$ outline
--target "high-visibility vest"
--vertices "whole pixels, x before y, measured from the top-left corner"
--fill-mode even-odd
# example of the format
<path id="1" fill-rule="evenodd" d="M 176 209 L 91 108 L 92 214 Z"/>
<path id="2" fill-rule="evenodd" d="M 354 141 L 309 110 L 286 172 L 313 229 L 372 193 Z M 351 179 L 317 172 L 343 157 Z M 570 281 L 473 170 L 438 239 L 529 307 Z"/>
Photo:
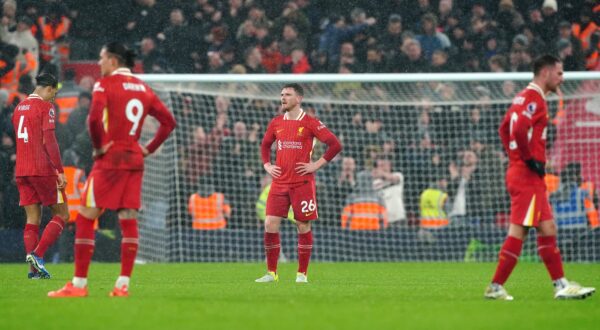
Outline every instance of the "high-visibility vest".
<path id="1" fill-rule="evenodd" d="M 594 204 L 594 198 L 595 190 L 594 183 L 590 181 L 581 183 L 580 189 L 584 190 L 588 192 L 588 196 L 584 200 L 584 206 L 589 224 L 591 228 L 596 228 L 600 226 L 599 214 Z"/>
<path id="2" fill-rule="evenodd" d="M 55 102 L 58 106 L 59 110 L 59 123 L 66 124 L 71 113 L 77 108 L 80 91 L 78 90 L 68 90 L 66 91 L 59 91 L 55 99 Z"/>
<path id="3" fill-rule="evenodd" d="M 367 198 L 361 198 L 360 200 L 352 201 L 344 207 L 341 217 L 341 227 L 346 229 L 355 230 L 379 230 L 388 227 L 388 221 L 387 212 L 385 206 L 376 198 L 371 199 Z"/>
<path id="4" fill-rule="evenodd" d="M 260 221 L 265 221 L 266 217 L 266 203 L 271 186 L 271 183 L 264 188 L 259 197 L 256 203 L 256 211 L 257 219 L 262 220 Z M 295 223 L 293 209 L 290 207 L 287 218 L 291 221 Z"/>
<path id="5" fill-rule="evenodd" d="M 586 28 L 582 30 L 581 24 L 577 23 L 573 24 L 572 29 L 572 34 L 581 41 L 582 46 L 583 50 L 587 50 L 590 46 L 590 38 L 593 33 L 598 29 L 598 26 L 597 26 L 593 21 L 589 22 Z"/>
<path id="6" fill-rule="evenodd" d="M 443 210 L 448 197 L 447 193 L 439 189 L 429 188 L 424 190 L 420 196 L 420 226 L 424 228 L 441 228 L 447 226 L 449 222 L 446 212 Z"/>
<path id="7" fill-rule="evenodd" d="M 42 16 L 37 20 L 42 33 L 42 41 L 40 45 L 40 50 L 41 58 L 45 61 L 50 61 L 57 55 L 59 55 L 62 61 L 68 59 L 69 53 L 69 46 L 65 43 L 57 44 L 57 39 L 58 39 L 67 35 L 71 23 L 68 17 L 62 16 L 60 22 L 55 25 L 47 22 L 46 17 Z"/>
<path id="8" fill-rule="evenodd" d="M 75 222 L 78 212 L 80 206 L 81 194 L 83 190 L 85 173 L 83 170 L 73 166 L 63 166 L 64 172 L 67 182 L 67 184 L 65 188 L 65 192 L 67 196 L 67 202 L 70 216 L 69 217 L 69 222 Z"/>
<path id="9" fill-rule="evenodd" d="M 226 219 L 225 217 L 231 214 L 231 206 L 225 202 L 223 193 L 216 192 L 207 197 L 203 197 L 196 193 L 191 195 L 189 201 L 188 210 L 192 217 L 192 225 L 193 229 L 202 230 L 207 230 L 224 229 L 226 226 Z"/>
<path id="10" fill-rule="evenodd" d="M 30 71 L 35 67 L 29 60 L 23 61 L 17 60 L 13 69 L 5 74 L 4 76 L 0 77 L 0 86 L 4 89 L 6 89 L 12 92 L 17 92 L 19 87 L 19 81 L 21 77 L 26 74 Z"/>
<path id="11" fill-rule="evenodd" d="M 548 173 L 544 176 L 544 180 L 547 188 L 547 192 L 548 196 L 553 193 L 557 191 L 559 189 L 560 181 L 560 177 L 554 174 Z"/>

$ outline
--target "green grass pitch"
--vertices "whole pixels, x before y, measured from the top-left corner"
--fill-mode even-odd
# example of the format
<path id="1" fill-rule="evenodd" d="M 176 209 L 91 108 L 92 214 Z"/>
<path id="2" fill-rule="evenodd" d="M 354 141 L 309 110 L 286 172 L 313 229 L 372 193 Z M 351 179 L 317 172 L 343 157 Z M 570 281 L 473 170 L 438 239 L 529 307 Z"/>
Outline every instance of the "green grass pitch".
<path id="1" fill-rule="evenodd" d="M 0 329 L 101 329 L 105 330 L 128 329 L 279 329 L 283 330 L 342 329 L 512 329 L 600 329 L 600 294 L 581 301 L 553 301 L 551 284 L 543 264 L 523 262 L 518 265 L 506 287 L 516 301 L 486 301 L 481 297 L 496 265 L 489 263 L 312 263 L 307 284 L 295 284 L 295 263 L 280 265 L 280 283 L 258 284 L 253 281 L 264 273 L 264 265 L 253 263 L 205 263 L 136 265 L 129 298 L 110 298 L 106 295 L 113 285 L 119 270 L 119 264 L 92 264 L 89 278 L 90 296 L 82 299 L 51 299 L 46 297 L 47 291 L 59 288 L 71 278 L 73 268 L 72 264 L 48 265 L 54 277 L 50 280 L 26 280 L 26 265 L 0 265 Z M 566 264 L 565 268 L 568 276 L 588 286 L 600 287 L 600 264 Z"/>

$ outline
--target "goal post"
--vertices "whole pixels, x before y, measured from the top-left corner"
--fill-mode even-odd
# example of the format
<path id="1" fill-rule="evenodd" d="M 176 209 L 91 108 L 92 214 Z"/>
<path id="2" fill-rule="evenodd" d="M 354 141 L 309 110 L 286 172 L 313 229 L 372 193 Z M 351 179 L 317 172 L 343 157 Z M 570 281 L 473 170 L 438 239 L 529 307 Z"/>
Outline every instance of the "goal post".
<path id="1" fill-rule="evenodd" d="M 531 81 L 532 73 L 444 73 L 440 74 L 264 75 L 140 75 L 142 79 L 150 84 L 176 117 L 178 127 L 157 153 L 146 159 L 140 227 L 141 235 L 140 258 L 149 261 L 259 261 L 264 259 L 260 213 L 260 197 L 270 182 L 260 161 L 260 143 L 267 124 L 278 112 L 281 87 L 286 83 L 299 82 L 305 89 L 303 108 L 326 124 L 342 141 L 344 152 L 317 173 L 317 201 L 320 218 L 314 225 L 315 245 L 313 259 L 324 261 L 493 261 L 505 236 L 510 206 L 504 183 L 504 172 L 507 161 L 498 137 L 497 128 L 514 95 Z M 547 136 L 548 150 L 548 183 L 553 205 L 559 212 L 559 243 L 565 259 L 572 261 L 600 261 L 600 229 L 594 227 L 592 208 L 570 209 L 570 191 L 560 175 L 578 169 L 582 183 L 600 185 L 600 72 L 566 72 L 560 95 L 548 96 L 550 122 Z M 207 196 L 214 192 L 222 193 L 232 212 L 224 229 L 208 230 L 193 228 L 189 197 L 196 193 Z M 296 259 L 296 234 L 292 221 L 285 221 L 282 227 L 282 248 L 285 258 Z M 355 208 L 364 204 L 381 206 L 368 215 L 382 217 L 379 227 L 361 226 Z M 537 260 L 534 240 L 529 239 L 524 248 L 524 259 Z M 142 139 L 150 139 L 157 126 L 151 119 L 144 127 Z M 324 151 L 325 145 L 316 142 L 313 159 L 318 159 Z M 596 191 L 590 198 L 598 208 Z"/>

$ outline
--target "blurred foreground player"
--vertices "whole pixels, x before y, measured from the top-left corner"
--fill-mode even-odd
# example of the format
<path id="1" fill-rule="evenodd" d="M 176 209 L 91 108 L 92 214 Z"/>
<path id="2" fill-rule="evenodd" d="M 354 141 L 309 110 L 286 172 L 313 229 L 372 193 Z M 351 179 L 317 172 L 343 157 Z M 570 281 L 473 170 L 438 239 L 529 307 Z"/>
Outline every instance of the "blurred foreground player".
<path id="1" fill-rule="evenodd" d="M 548 111 L 545 96 L 550 92 L 556 92 L 563 79 L 563 65 L 555 56 L 545 55 L 535 60 L 533 65 L 534 75 L 533 81 L 515 97 L 500 126 L 499 133 L 504 147 L 509 157 L 509 165 L 506 175 L 506 184 L 511 200 L 511 214 L 508 235 L 500 251 L 498 265 L 491 284 L 486 288 L 484 295 L 488 299 L 513 300 L 503 286 L 516 264 L 529 229 L 533 226 L 537 231 L 538 252 L 549 273 L 554 285 L 554 298 L 559 299 L 582 299 L 595 293 L 595 288 L 583 287 L 576 283 L 567 280 L 564 276 L 561 255 L 557 245 L 557 229 L 547 197 L 547 189 L 544 181 L 546 156 L 545 157 L 548 116 Z"/>
<path id="2" fill-rule="evenodd" d="M 47 279 L 51 277 L 45 267 L 43 258 L 46 251 L 60 236 L 65 224 L 69 219 L 67 200 L 64 189 L 66 184 L 59 148 L 55 135 L 56 112 L 52 103 L 58 90 L 58 81 L 52 74 L 42 73 L 36 78 L 37 85 L 33 93 L 16 106 L 11 122 L 16 129 L 16 181 L 20 196 L 20 205 L 24 207 L 27 218 L 23 238 L 27 255 L 26 260 L 30 265 L 30 271 L 28 275 L 29 279 Z M 39 241 L 39 227 L 42 215 L 42 206 L 49 206 L 53 216 Z"/>
<path id="3" fill-rule="evenodd" d="M 99 63 L 103 77 L 94 85 L 91 108 L 88 118 L 89 129 L 94 150 L 93 154 L 95 161 L 93 168 L 86 182 L 82 196 L 81 208 L 76 220 L 75 253 L 75 273 L 73 280 L 60 289 L 47 294 L 51 297 L 87 297 L 87 278 L 89 265 L 94 251 L 94 220 L 106 209 L 117 210 L 122 234 L 121 255 L 121 273 L 109 296 L 129 296 L 129 282 L 138 248 L 138 234 L 137 211 L 140 207 L 144 162 L 144 157 L 154 152 L 167 138 L 175 126 L 175 119 L 147 84 L 132 75 L 130 69 L 134 63 L 134 53 L 119 43 L 109 43 L 101 49 Z M 161 122 L 155 137 L 144 147 L 138 143 L 144 121 L 148 114 Z"/>
<path id="4" fill-rule="evenodd" d="M 307 271 L 313 244 L 313 237 L 311 229 L 311 221 L 316 220 L 318 215 L 314 172 L 330 161 L 340 152 L 342 147 L 336 136 L 319 120 L 307 115 L 301 107 L 301 103 L 303 96 L 303 88 L 297 84 L 286 84 L 281 91 L 281 109 L 285 113 L 274 118 L 268 126 L 261 145 L 261 154 L 265 171 L 272 176 L 273 180 L 266 204 L 266 212 L 264 242 L 267 264 L 267 274 L 255 281 L 258 282 L 273 282 L 278 281 L 277 264 L 280 253 L 280 226 L 282 219 L 286 217 L 291 206 L 293 210 L 298 232 L 298 259 L 299 265 L 297 273 L 296 282 L 301 283 L 307 283 Z M 311 156 L 314 138 L 326 143 L 328 148 L 324 155 L 317 162 L 311 162 Z M 271 146 L 276 141 L 276 164 L 270 164 Z"/>

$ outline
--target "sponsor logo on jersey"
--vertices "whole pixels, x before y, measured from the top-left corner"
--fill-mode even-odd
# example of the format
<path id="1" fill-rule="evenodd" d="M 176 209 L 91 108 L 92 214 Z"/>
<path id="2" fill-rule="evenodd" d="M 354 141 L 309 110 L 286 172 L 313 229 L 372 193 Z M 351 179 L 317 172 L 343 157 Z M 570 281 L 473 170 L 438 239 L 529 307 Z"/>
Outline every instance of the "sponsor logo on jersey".
<path id="1" fill-rule="evenodd" d="M 523 115 L 531 119 L 532 117 L 535 113 L 537 108 L 537 104 L 535 102 L 531 102 L 526 106 L 526 110 L 524 112 L 523 110 Z"/>
<path id="2" fill-rule="evenodd" d="M 514 98 L 512 103 L 516 105 L 522 105 L 525 101 L 525 97 L 521 96 L 518 96 Z"/>
<path id="3" fill-rule="evenodd" d="M 303 148 L 302 143 L 303 142 L 293 141 L 285 141 L 277 140 L 278 150 L 289 149 L 296 149 L 300 150 Z"/>
<path id="4" fill-rule="evenodd" d="M 55 111 L 53 107 L 51 107 L 49 111 L 49 123 L 54 123 L 55 121 Z"/>
<path id="5" fill-rule="evenodd" d="M 94 85 L 93 90 L 93 92 L 104 92 L 104 88 L 100 85 L 100 82 L 96 82 Z"/>

